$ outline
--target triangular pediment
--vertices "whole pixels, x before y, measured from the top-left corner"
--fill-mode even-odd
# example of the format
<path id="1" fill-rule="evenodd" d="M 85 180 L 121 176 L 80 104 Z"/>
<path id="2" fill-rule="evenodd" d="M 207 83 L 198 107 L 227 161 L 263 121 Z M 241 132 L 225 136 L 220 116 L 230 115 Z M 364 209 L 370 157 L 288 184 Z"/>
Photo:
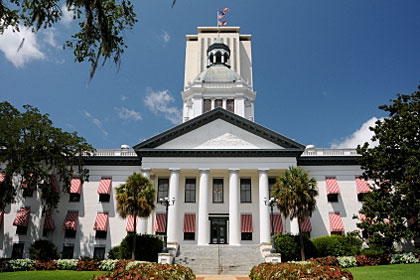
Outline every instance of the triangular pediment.
<path id="1" fill-rule="evenodd" d="M 195 148 L 198 149 L 216 149 L 221 147 L 229 149 L 236 149 L 240 148 L 249 149 L 258 149 L 258 147 L 242 139 L 237 136 L 230 133 L 226 133 L 218 137 L 211 139 L 200 145 Z"/>

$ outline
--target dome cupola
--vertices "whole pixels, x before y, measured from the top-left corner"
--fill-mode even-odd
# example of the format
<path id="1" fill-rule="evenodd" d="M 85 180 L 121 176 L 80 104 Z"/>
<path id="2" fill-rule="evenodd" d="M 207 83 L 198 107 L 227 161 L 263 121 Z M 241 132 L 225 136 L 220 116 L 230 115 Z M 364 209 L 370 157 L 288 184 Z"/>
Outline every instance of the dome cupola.
<path id="1" fill-rule="evenodd" d="M 230 68 L 229 62 L 230 54 L 230 50 L 228 46 L 223 43 L 220 39 L 216 39 L 213 44 L 208 47 L 207 52 L 208 68 L 212 66 L 212 65 L 221 64 L 229 68 Z"/>

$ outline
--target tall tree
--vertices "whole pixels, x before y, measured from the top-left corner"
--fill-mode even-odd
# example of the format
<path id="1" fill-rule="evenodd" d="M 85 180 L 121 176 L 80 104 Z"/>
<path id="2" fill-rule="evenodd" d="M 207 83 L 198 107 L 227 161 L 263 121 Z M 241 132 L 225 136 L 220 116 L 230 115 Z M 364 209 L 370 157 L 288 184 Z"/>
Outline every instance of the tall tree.
<path id="1" fill-rule="evenodd" d="M 390 100 L 391 104 L 378 107 L 388 113 L 388 117 L 377 121 L 374 127 L 369 128 L 375 133 L 371 140 L 378 145 L 366 143 L 362 146 L 358 145 L 357 152 L 363 156 L 359 160 L 363 173 L 363 177 L 372 181 L 371 192 L 367 194 L 361 212 L 367 217 L 358 226 L 368 232 L 370 245 L 378 247 L 386 251 L 393 250 L 393 242 L 399 242 L 403 239 L 408 239 L 419 236 L 420 202 L 420 85 L 417 91 L 409 95 L 403 94 L 398 94 L 396 99 Z"/>
<path id="2" fill-rule="evenodd" d="M 134 173 L 128 177 L 126 183 L 116 188 L 117 211 L 122 218 L 126 218 L 128 216 L 132 216 L 134 220 L 134 233 L 132 253 L 132 258 L 135 259 L 136 235 L 137 217 L 148 217 L 156 206 L 154 204 L 156 191 L 148 178 L 138 173 Z"/>
<path id="3" fill-rule="evenodd" d="M 55 209 L 59 201 L 59 195 L 56 191 L 54 178 L 59 182 L 63 182 L 68 192 L 70 180 L 74 174 L 73 166 L 77 166 L 77 170 L 82 180 L 87 180 L 89 171 L 83 168 L 83 155 L 93 151 L 92 146 L 86 143 L 85 139 L 78 136 L 75 132 L 69 133 L 55 127 L 47 114 L 41 114 L 38 109 L 29 105 L 24 106 L 25 111 L 21 112 L 7 102 L 1 102 L 0 107 L 0 170 L 3 178 L 0 182 L 0 211 L 8 205 L 14 202 L 17 194 L 23 185 L 40 192 L 41 200 L 44 210 L 50 211 Z"/>
<path id="4" fill-rule="evenodd" d="M 312 213 L 315 209 L 316 203 L 316 197 L 318 194 L 316 179 L 310 178 L 308 173 L 300 167 L 289 167 L 282 175 L 278 177 L 273 189 L 273 196 L 277 199 L 279 211 L 286 217 L 290 217 L 292 219 L 297 219 L 299 228 L 300 241 L 301 259 L 305 260 L 303 237 L 301 231 L 301 226 L 307 217 L 311 217 Z"/>

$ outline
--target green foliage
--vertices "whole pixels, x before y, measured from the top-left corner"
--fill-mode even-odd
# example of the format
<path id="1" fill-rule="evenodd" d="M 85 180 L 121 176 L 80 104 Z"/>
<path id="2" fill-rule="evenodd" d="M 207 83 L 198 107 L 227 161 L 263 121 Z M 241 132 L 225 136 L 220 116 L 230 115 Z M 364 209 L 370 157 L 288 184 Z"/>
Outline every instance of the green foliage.
<path id="1" fill-rule="evenodd" d="M 320 279 L 333 279 L 340 280 L 353 279 L 352 275 L 349 271 L 343 270 L 339 267 L 333 266 L 327 266 L 321 265 L 317 263 L 301 264 L 295 263 L 262 263 L 252 268 L 249 276 L 251 280 L 286 279 L 291 280 Z"/>
<path id="2" fill-rule="evenodd" d="M 419 261 L 414 254 L 415 253 L 410 252 L 410 253 L 397 254 L 393 254 L 392 253 L 390 262 L 391 264 L 406 263 L 415 263 L 419 262 Z"/>
<path id="3" fill-rule="evenodd" d="M 301 256 L 300 255 L 300 237 L 295 235 L 287 234 L 277 234 L 275 237 L 275 247 L 277 251 L 281 254 L 282 262 L 299 260 Z M 310 239 L 303 235 L 305 257 L 310 258 L 316 256 L 316 248 L 312 243 Z"/>
<path id="4" fill-rule="evenodd" d="M 135 259 L 143 261 L 157 262 L 158 258 L 158 253 L 162 252 L 163 246 L 163 241 L 158 237 L 154 235 L 142 234 L 138 234 L 136 240 L 136 252 Z M 128 259 L 132 257 L 132 247 L 134 234 L 128 234 L 121 242 L 119 246 L 112 248 L 110 252 L 109 257 L 121 259 Z"/>
<path id="5" fill-rule="evenodd" d="M 420 85 L 419 89 L 410 95 L 398 94 L 396 100 L 391 100 L 391 104 L 378 107 L 389 114 L 387 118 L 377 121 L 375 127 L 369 128 L 375 133 L 371 141 L 378 141 L 378 145 L 372 148 L 367 142 L 356 150 L 362 155 L 359 162 L 363 171 L 363 178 L 373 180 L 372 191 L 365 195 L 365 202 L 360 212 L 366 215 L 366 220 L 358 224 L 359 227 L 365 229 L 369 236 L 369 245 L 392 253 L 394 242 L 398 242 L 402 239 L 409 239 L 415 236 L 419 236 L 420 230 L 420 143 L 419 135 L 420 119 Z"/>
<path id="6" fill-rule="evenodd" d="M 97 280 L 103 280 L 136 279 L 150 279 L 163 280 L 176 279 L 191 280 L 195 279 L 195 276 L 190 268 L 185 267 L 180 265 L 160 264 L 156 263 L 140 263 L 127 270 L 124 268 L 120 268 L 115 270 L 107 275 L 96 276 L 92 279 Z"/>
<path id="7" fill-rule="evenodd" d="M 344 268 L 353 267 L 357 265 L 357 262 L 355 257 L 353 256 L 344 256 L 342 257 L 337 257 L 338 262 L 340 266 L 340 267 Z"/>
<path id="8" fill-rule="evenodd" d="M 316 248 L 318 257 L 335 256 L 348 256 L 355 255 L 359 253 L 361 248 L 362 242 L 361 240 L 357 238 L 352 236 L 347 236 L 334 235 L 330 236 L 326 236 L 318 237 L 311 240 Z"/>
<path id="9" fill-rule="evenodd" d="M 30 270 L 34 268 L 36 263 L 34 260 L 26 259 L 12 259 L 4 262 L 4 265 L 3 270 L 6 271 L 21 271 Z"/>
<path id="10" fill-rule="evenodd" d="M 116 247 L 112 247 L 109 251 L 108 254 L 108 258 L 111 259 L 115 259 L 117 260 L 122 259 L 121 250 L 121 246 L 114 246 Z"/>
<path id="11" fill-rule="evenodd" d="M 78 261 L 77 259 L 61 259 L 57 260 L 57 265 L 58 269 L 63 270 L 75 270 L 77 269 L 77 265 Z"/>
<path id="12" fill-rule="evenodd" d="M 285 217 L 289 217 L 292 219 L 298 219 L 299 227 L 300 232 L 300 225 L 302 225 L 306 218 L 311 216 L 313 211 L 315 210 L 316 202 L 315 198 L 318 194 L 315 178 L 310 178 L 308 173 L 300 167 L 289 167 L 282 175 L 278 177 L 276 182 L 273 187 L 273 196 L 276 198 L 278 207 L 280 211 Z M 300 245 L 301 260 L 305 260 L 303 238 L 300 238 Z"/>
<path id="13" fill-rule="evenodd" d="M 46 261 L 56 259 L 58 259 L 59 256 L 57 248 L 51 241 L 47 240 L 38 240 L 33 243 L 32 244 L 29 250 L 30 258 L 31 259 L 35 260 Z"/>
<path id="14" fill-rule="evenodd" d="M 111 271 L 115 269 L 115 265 L 118 260 L 116 259 L 110 259 L 106 260 L 102 260 L 98 266 L 99 269 L 103 271 Z"/>
<path id="15" fill-rule="evenodd" d="M 16 196 L 21 187 L 21 183 L 25 182 L 29 187 L 40 192 L 41 202 L 45 211 L 51 211 L 57 207 L 60 197 L 54 187 L 52 176 L 56 176 L 58 182 L 63 182 L 68 192 L 70 181 L 74 173 L 73 166 L 77 166 L 82 180 L 86 180 L 88 176 L 88 170 L 83 168 L 83 154 L 92 152 L 93 148 L 83 138 L 78 136 L 75 132 L 69 133 L 55 127 L 47 114 L 41 114 L 38 109 L 28 105 L 24 106 L 25 111 L 21 112 L 7 102 L 1 102 L 0 107 L 0 145 L 1 149 L 0 156 L 0 162 L 8 164 L 0 170 L 4 175 L 4 179 L 0 184 L 0 211 L 8 205 L 15 202 Z M 20 182 L 16 183 L 12 179 L 19 175 Z"/>

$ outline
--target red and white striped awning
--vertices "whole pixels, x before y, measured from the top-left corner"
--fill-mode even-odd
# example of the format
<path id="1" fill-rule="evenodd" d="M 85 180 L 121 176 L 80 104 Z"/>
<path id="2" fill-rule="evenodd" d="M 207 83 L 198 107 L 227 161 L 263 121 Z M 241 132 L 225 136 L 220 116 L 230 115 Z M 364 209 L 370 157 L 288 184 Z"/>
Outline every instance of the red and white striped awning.
<path id="1" fill-rule="evenodd" d="M 0 227 L 1 225 L 3 220 L 4 212 L 2 211 L 0 211 Z"/>
<path id="2" fill-rule="evenodd" d="M 70 188 L 70 193 L 75 193 L 80 194 L 82 185 L 81 180 L 80 178 L 73 178 L 71 179 Z"/>
<path id="3" fill-rule="evenodd" d="M 333 232 L 340 232 L 344 231 L 344 227 L 342 219 L 339 213 L 329 213 L 330 227 L 330 231 Z"/>
<path id="4" fill-rule="evenodd" d="M 252 214 L 241 214 L 241 231 L 242 233 L 253 232 L 252 219 Z"/>
<path id="5" fill-rule="evenodd" d="M 184 229 L 183 227 L 184 232 L 195 232 L 195 214 L 185 214 L 184 217 Z"/>
<path id="6" fill-rule="evenodd" d="M 154 231 L 157 232 L 165 232 L 165 229 L 166 215 L 162 213 L 157 213 L 156 216 L 154 227 Z"/>
<path id="7" fill-rule="evenodd" d="M 111 190 L 112 180 L 112 178 L 101 178 L 97 191 L 98 194 L 110 194 Z"/>
<path id="8" fill-rule="evenodd" d="M 336 178 L 334 177 L 326 177 L 326 182 L 327 194 L 339 194 L 340 192 L 339 186 Z"/>
<path id="9" fill-rule="evenodd" d="M 50 212 L 46 212 L 45 214 L 44 225 L 44 229 L 47 230 L 53 230 L 55 229 L 55 225 Z"/>
<path id="10" fill-rule="evenodd" d="M 356 182 L 357 192 L 358 194 L 362 193 L 366 193 L 370 192 L 370 189 L 368 184 L 366 180 L 362 179 L 356 177 Z"/>
<path id="11" fill-rule="evenodd" d="M 300 228 L 301 228 L 301 232 L 311 232 L 312 230 L 311 221 L 309 217 L 307 217 L 301 225 Z"/>
<path id="12" fill-rule="evenodd" d="M 29 223 L 30 212 L 30 208 L 21 207 L 13 223 L 14 226 L 18 226 L 27 227 Z"/>
<path id="13" fill-rule="evenodd" d="M 129 232 L 134 232 L 134 220 L 133 216 L 130 215 L 128 218 L 126 226 L 126 231 Z M 138 216 L 136 220 L 137 224 L 136 222 L 136 228 L 138 224 Z"/>
<path id="14" fill-rule="evenodd" d="M 107 231 L 108 219 L 108 213 L 107 213 L 99 212 L 101 213 L 97 213 L 97 214 L 94 225 L 93 229 L 99 231 Z"/>
<path id="15" fill-rule="evenodd" d="M 55 175 L 51 175 L 51 183 L 55 189 L 56 193 L 60 193 L 59 185 L 58 183 Z"/>
<path id="16" fill-rule="evenodd" d="M 270 234 L 271 232 L 271 221 L 273 221 L 274 227 L 274 233 L 282 233 L 283 231 L 282 219 L 281 214 L 273 214 L 273 216 L 271 216 L 270 223 Z"/>
<path id="17" fill-rule="evenodd" d="M 68 211 L 63 225 L 63 229 L 66 230 L 77 230 L 78 212 L 79 211 Z"/>
<path id="18" fill-rule="evenodd" d="M 2 173 L 0 173 L 0 182 L 3 182 L 5 178 L 4 179 L 5 175 Z"/>

